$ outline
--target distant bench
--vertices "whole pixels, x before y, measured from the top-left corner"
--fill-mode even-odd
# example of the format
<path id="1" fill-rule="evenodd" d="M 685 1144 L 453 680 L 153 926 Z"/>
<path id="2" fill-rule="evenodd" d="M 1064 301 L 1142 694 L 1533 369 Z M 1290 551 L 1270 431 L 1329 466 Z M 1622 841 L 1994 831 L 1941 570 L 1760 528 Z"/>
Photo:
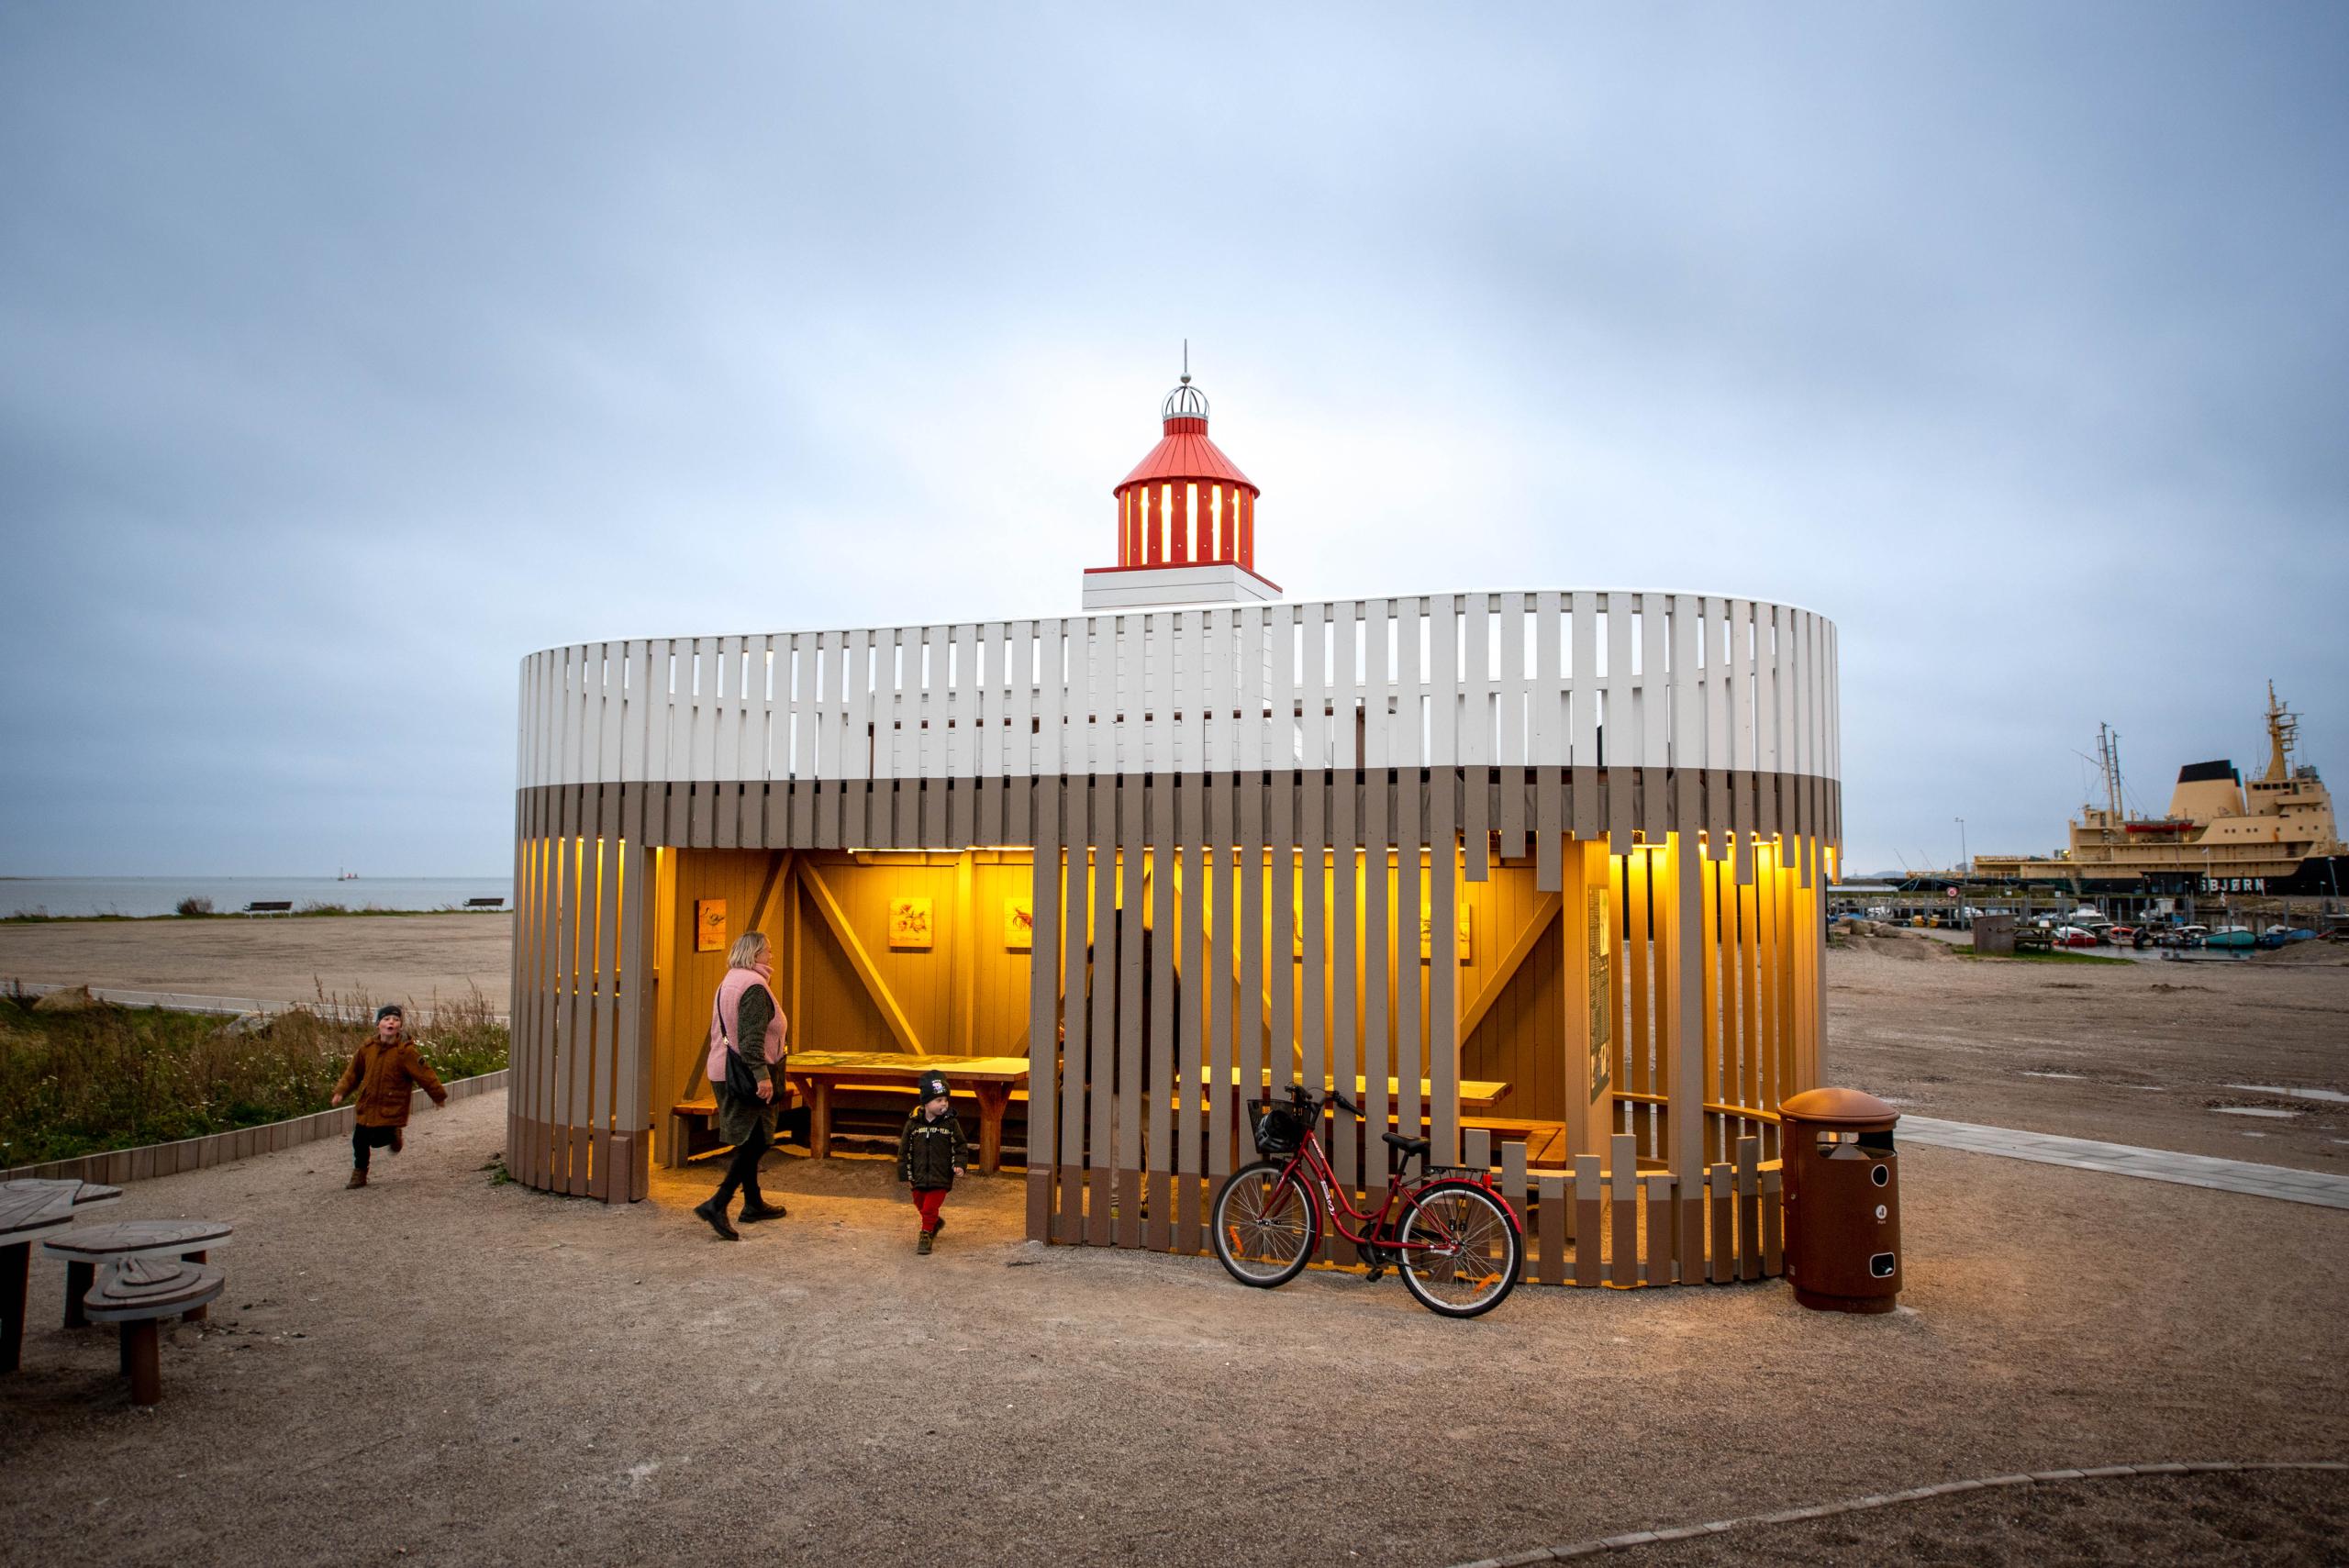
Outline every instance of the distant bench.
<path id="1" fill-rule="evenodd" d="M 503 895 L 467 898 L 463 906 L 467 909 L 498 909 L 504 906 L 506 900 Z"/>
<path id="2" fill-rule="evenodd" d="M 293 910 L 293 902 L 289 900 L 250 902 L 245 906 L 242 913 L 249 915 L 283 914 L 290 916 Z"/>

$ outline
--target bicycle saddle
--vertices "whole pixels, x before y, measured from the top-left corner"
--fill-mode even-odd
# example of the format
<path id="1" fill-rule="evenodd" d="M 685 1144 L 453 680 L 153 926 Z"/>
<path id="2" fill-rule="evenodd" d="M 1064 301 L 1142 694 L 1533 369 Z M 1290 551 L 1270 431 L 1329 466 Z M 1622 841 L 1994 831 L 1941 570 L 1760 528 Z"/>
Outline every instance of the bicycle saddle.
<path id="1" fill-rule="evenodd" d="M 1424 1163 L 1431 1148 L 1430 1140 L 1423 1138 L 1413 1138 L 1387 1131 L 1382 1135 L 1386 1144 L 1400 1152 L 1406 1160 L 1414 1155 L 1419 1156 Z"/>

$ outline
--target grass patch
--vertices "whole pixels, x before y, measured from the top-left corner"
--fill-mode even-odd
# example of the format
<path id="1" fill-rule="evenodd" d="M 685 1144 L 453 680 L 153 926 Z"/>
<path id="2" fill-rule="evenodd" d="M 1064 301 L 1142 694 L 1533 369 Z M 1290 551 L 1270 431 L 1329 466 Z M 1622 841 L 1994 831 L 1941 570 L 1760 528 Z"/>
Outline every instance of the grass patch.
<path id="1" fill-rule="evenodd" d="M 367 996 L 331 996 L 321 992 L 318 1010 L 294 1008 L 248 1029 L 218 1016 L 101 1005 L 79 1011 L 39 1013 L 26 997 L 0 996 L 0 1169 L 232 1130 L 326 1110 L 333 1084 L 373 1026 L 342 1018 L 373 1018 Z M 421 1054 L 445 1083 L 507 1066 L 509 1031 L 477 988 L 458 1001 L 409 1009 Z"/>

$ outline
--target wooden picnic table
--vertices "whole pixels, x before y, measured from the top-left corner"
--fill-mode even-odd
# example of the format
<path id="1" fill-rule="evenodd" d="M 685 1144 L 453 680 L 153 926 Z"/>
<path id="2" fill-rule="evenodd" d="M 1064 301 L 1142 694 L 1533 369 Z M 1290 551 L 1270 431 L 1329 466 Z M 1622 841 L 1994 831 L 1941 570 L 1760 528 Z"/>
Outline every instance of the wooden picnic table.
<path id="1" fill-rule="evenodd" d="M 1498 1102 L 1509 1091 L 1510 1084 L 1505 1081 L 1462 1080 L 1458 1084 L 1458 1105 L 1461 1109 L 1486 1109 Z M 1386 1102 L 1390 1112 L 1400 1097 L 1401 1081 L 1391 1077 L 1386 1081 Z M 1261 1097 L 1286 1094 L 1286 1083 L 1275 1084 L 1268 1073 L 1259 1081 L 1263 1087 Z M 1431 1082 L 1423 1078 L 1419 1084 L 1419 1104 L 1423 1110 L 1433 1103 L 1434 1091 Z M 1367 1097 L 1367 1078 L 1358 1074 L 1353 1082 L 1353 1093 L 1350 1097 L 1358 1105 Z M 1235 1092 L 1241 1087 L 1239 1071 L 1234 1068 L 1230 1081 Z"/>
<path id="2" fill-rule="evenodd" d="M 76 1227 L 41 1243 L 44 1255 L 63 1258 L 67 1265 L 65 1327 L 83 1327 L 87 1321 L 83 1298 L 91 1289 L 98 1264 L 117 1265 L 133 1259 L 186 1260 L 201 1266 L 208 1262 L 208 1249 L 227 1244 L 235 1228 L 228 1223 L 198 1220 L 133 1220 L 103 1225 Z M 199 1305 L 185 1313 L 186 1321 L 203 1320 L 209 1308 Z"/>
<path id="3" fill-rule="evenodd" d="M 0 1184 L 0 1372 L 15 1372 L 20 1368 L 22 1334 L 26 1318 L 30 1245 L 33 1240 L 70 1228 L 79 1213 L 119 1199 L 120 1188 L 73 1180 L 24 1179 Z"/>
<path id="4" fill-rule="evenodd" d="M 1000 1168 L 1003 1121 L 1013 1089 L 1025 1085 L 1030 1065 L 1025 1057 L 943 1055 L 887 1052 L 793 1051 L 783 1063 L 785 1077 L 802 1092 L 810 1107 L 809 1145 L 812 1158 L 829 1158 L 832 1093 L 836 1087 L 855 1084 L 898 1084 L 932 1071 L 942 1073 L 955 1088 L 968 1087 L 977 1100 L 981 1123 L 978 1169 L 991 1174 Z"/>

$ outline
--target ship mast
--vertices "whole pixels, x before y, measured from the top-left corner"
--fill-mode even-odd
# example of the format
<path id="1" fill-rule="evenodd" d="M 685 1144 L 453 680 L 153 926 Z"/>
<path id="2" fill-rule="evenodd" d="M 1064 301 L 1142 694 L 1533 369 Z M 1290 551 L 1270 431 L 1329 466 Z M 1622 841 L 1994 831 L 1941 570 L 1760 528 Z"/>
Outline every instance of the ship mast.
<path id="1" fill-rule="evenodd" d="M 2118 754 L 2118 735 L 2110 729 L 2109 724 L 2099 722 L 2099 761 L 2107 789 L 2110 823 L 2117 826 L 2123 819 L 2121 775 Z"/>
<path id="2" fill-rule="evenodd" d="M 2289 777 L 2288 755 L 2295 740 L 2299 716 L 2284 709 L 2276 695 L 2272 680 L 2268 682 L 2269 709 L 2266 717 L 2271 748 L 2271 758 L 2265 782 L 2275 784 L 2287 783 Z"/>

